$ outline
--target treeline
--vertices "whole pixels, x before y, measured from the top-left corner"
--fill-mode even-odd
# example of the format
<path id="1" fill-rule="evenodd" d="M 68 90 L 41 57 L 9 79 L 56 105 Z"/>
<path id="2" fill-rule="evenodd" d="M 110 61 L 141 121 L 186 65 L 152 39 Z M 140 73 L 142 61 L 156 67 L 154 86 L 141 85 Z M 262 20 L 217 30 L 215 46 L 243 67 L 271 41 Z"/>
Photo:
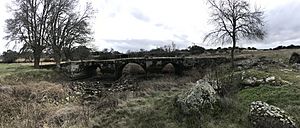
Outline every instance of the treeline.
<path id="1" fill-rule="evenodd" d="M 63 62 L 64 61 L 74 61 L 90 59 L 92 58 L 92 49 L 85 46 L 79 46 L 75 47 L 72 47 L 68 52 L 70 53 L 66 54 L 62 54 L 61 58 Z M 34 60 L 33 52 L 31 51 L 25 51 L 19 52 L 11 50 L 6 50 L 8 51 L 3 52 L 0 58 L 1 59 L 3 63 L 13 63 L 17 62 L 17 58 L 18 59 L 20 59 L 18 62 L 33 62 Z M 49 50 L 51 51 L 46 51 L 41 53 L 41 62 L 55 62 L 53 51 Z M 68 57 L 65 55 L 69 55 Z"/>
<path id="2" fill-rule="evenodd" d="M 230 52 L 232 48 L 230 47 L 226 48 L 222 48 L 220 47 L 216 49 L 206 49 L 203 47 L 197 45 L 189 46 L 188 48 L 179 50 L 180 49 L 176 49 L 176 46 L 173 41 L 171 45 L 167 45 L 153 49 L 149 50 L 141 49 L 138 51 L 131 51 L 129 50 L 125 53 L 118 52 L 113 49 L 107 50 L 109 49 L 104 49 L 101 51 L 92 52 L 92 59 L 100 60 L 109 59 L 123 58 L 138 57 L 180 57 L 196 55 L 205 54 L 214 54 L 212 55 L 221 54 L 230 54 Z M 240 52 L 244 50 L 257 50 L 256 48 L 252 47 L 245 48 L 241 48 L 237 47 L 235 52 Z"/>
<path id="3" fill-rule="evenodd" d="M 275 48 L 271 49 L 273 50 L 277 50 L 286 49 L 300 49 L 300 45 L 292 45 L 294 44 L 287 46 L 279 46 Z"/>
<path id="4" fill-rule="evenodd" d="M 209 55 L 224 54 L 229 54 L 232 48 L 231 47 L 225 48 L 218 47 L 217 49 L 206 49 L 203 47 L 197 45 L 189 46 L 188 48 L 180 50 L 176 48 L 174 41 L 171 45 L 167 45 L 153 49 L 149 50 L 141 49 L 138 51 L 127 51 L 126 53 L 122 53 L 113 49 L 108 49 L 106 48 L 101 51 L 96 51 L 89 48 L 85 46 L 81 46 L 73 47 L 70 49 L 63 49 L 62 51 L 63 53 L 61 57 L 61 61 L 71 61 L 86 60 L 93 59 L 98 60 L 115 59 L 119 58 L 140 57 L 180 57 L 196 55 L 204 54 Z M 3 52 L 1 57 L 3 62 L 7 63 L 11 63 L 16 62 L 17 59 L 22 59 L 21 62 L 33 62 L 34 58 L 32 51 L 25 51 L 19 52 L 10 50 L 6 50 L 8 51 Z M 41 53 L 42 62 L 55 62 L 55 54 L 53 50 L 49 49 Z M 252 47 L 245 48 L 241 48 L 237 47 L 235 52 L 240 52 L 244 50 L 257 50 L 256 48 Z"/>
<path id="5" fill-rule="evenodd" d="M 225 48 L 218 47 L 217 49 L 206 49 L 203 47 L 196 45 L 192 45 L 194 46 L 190 46 L 186 49 L 185 49 L 177 50 L 179 49 L 171 50 L 172 51 L 162 48 L 158 48 L 147 51 L 143 50 L 144 51 L 132 52 L 131 52 L 127 54 L 131 57 L 143 57 L 147 56 L 158 57 L 178 57 L 195 55 L 204 54 L 229 54 L 232 48 L 231 47 Z M 246 48 L 242 48 L 236 47 L 236 52 L 240 52 L 243 50 L 257 50 L 256 48 L 252 47 Z"/>

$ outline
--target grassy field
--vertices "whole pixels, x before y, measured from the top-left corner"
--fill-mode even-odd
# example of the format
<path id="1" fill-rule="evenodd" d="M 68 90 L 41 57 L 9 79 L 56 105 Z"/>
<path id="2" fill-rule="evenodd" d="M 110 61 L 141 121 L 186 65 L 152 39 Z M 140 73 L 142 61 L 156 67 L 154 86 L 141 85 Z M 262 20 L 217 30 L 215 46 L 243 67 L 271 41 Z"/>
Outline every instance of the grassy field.
<path id="1" fill-rule="evenodd" d="M 58 72 L 52 70 L 42 69 L 33 69 L 31 65 L 23 64 L 0 64 L 0 127 L 20 127 L 24 128 L 39 127 L 67 127 L 78 128 L 85 127 L 136 128 L 200 128 L 252 128 L 248 119 L 249 104 L 253 101 L 260 100 L 279 107 L 286 111 L 292 116 L 299 126 L 300 120 L 300 71 L 292 68 L 288 63 L 288 59 L 292 52 L 296 52 L 300 53 L 300 50 L 282 50 L 278 51 L 266 51 L 246 52 L 238 56 L 245 56 L 249 58 L 259 58 L 265 56 L 282 62 L 288 65 L 286 68 L 275 64 L 266 65 L 266 69 L 262 70 L 254 68 L 242 70 L 258 77 L 266 75 L 279 77 L 290 84 L 281 86 L 261 85 L 257 87 L 251 87 L 232 92 L 221 99 L 220 107 L 213 110 L 206 111 L 200 115 L 182 115 L 174 104 L 177 95 L 191 88 L 190 82 L 194 82 L 213 71 L 220 69 L 193 70 L 185 72 L 183 76 L 166 76 L 143 80 L 138 81 L 138 90 L 110 93 L 105 96 L 96 98 L 97 100 L 92 103 L 88 103 L 69 88 L 72 82 L 67 80 Z M 225 76 L 230 73 L 224 68 L 219 75 Z M 226 86 L 235 87 L 236 81 Z"/>

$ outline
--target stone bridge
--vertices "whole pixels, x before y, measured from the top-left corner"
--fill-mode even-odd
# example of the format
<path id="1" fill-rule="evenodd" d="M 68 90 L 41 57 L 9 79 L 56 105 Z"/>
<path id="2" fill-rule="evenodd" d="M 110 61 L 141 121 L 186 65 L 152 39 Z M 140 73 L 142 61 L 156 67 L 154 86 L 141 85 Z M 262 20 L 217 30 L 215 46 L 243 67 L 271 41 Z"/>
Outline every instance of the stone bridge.
<path id="1" fill-rule="evenodd" d="M 207 68 L 207 67 L 219 65 L 219 64 L 229 62 L 229 59 L 228 59 L 224 57 L 154 57 L 148 58 L 142 57 L 144 58 L 124 58 L 120 59 L 100 60 L 77 61 L 75 61 L 67 62 L 61 65 L 62 68 L 71 78 L 90 77 L 94 75 L 97 75 L 97 70 L 101 72 L 101 73 L 112 74 L 114 78 L 118 78 L 121 77 L 123 68 L 129 63 L 135 63 L 141 66 L 146 71 L 146 75 L 148 73 L 162 73 L 161 71 L 165 65 L 166 65 L 170 63 L 174 66 L 176 75 L 177 74 L 181 74 L 183 72 L 182 71 L 190 69 L 194 67 L 199 68 Z"/>

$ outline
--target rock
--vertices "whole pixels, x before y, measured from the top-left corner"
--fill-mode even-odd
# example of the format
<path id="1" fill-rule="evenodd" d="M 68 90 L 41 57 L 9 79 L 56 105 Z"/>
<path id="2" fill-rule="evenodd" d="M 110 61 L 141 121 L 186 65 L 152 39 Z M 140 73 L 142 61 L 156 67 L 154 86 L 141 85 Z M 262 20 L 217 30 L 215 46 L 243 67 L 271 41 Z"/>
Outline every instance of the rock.
<path id="1" fill-rule="evenodd" d="M 217 102 L 219 98 L 216 91 L 213 88 L 208 82 L 209 81 L 202 80 L 200 80 L 195 83 L 191 83 L 195 86 L 183 94 L 178 96 L 177 101 L 176 99 L 176 104 L 179 108 L 184 114 L 201 113 L 202 110 L 207 109 L 213 109 L 213 105 Z"/>
<path id="2" fill-rule="evenodd" d="M 276 61 L 269 57 L 264 56 L 259 58 L 259 62 L 262 64 L 275 64 L 280 62 L 278 61 Z"/>
<path id="3" fill-rule="evenodd" d="M 163 67 L 162 72 L 163 73 L 171 74 L 175 73 L 175 68 L 172 63 L 169 63 Z"/>
<path id="4" fill-rule="evenodd" d="M 254 101 L 256 102 L 252 102 L 250 106 L 250 112 L 249 117 L 250 121 L 254 126 L 256 128 L 296 128 L 296 126 L 292 119 L 282 110 L 279 108 L 275 106 L 267 104 L 267 103 L 260 101 Z"/>
<path id="5" fill-rule="evenodd" d="M 300 55 L 299 54 L 294 52 L 291 56 L 289 60 L 290 65 L 291 64 L 300 63 Z"/>
<path id="6" fill-rule="evenodd" d="M 286 64 L 282 62 L 281 61 L 278 65 L 284 68 L 288 68 L 290 66 Z"/>
<path id="7" fill-rule="evenodd" d="M 270 76 L 272 77 L 267 77 L 266 80 L 266 82 L 271 82 L 276 80 L 275 76 Z"/>
<path id="8" fill-rule="evenodd" d="M 254 67 L 260 70 L 265 70 L 269 67 L 266 65 L 274 64 L 283 65 L 281 66 L 286 66 L 288 65 L 284 65 L 281 61 L 276 61 L 271 58 L 267 57 L 262 57 L 258 58 L 254 58 L 243 60 L 237 62 L 236 65 L 237 66 L 239 70 L 245 69 L 249 69 Z"/>
<path id="9" fill-rule="evenodd" d="M 240 68 L 244 69 L 248 69 L 256 65 L 258 65 L 258 61 L 260 60 L 256 59 L 245 59 L 247 60 L 243 60 L 236 63 L 236 67 L 237 66 Z"/>
<path id="10" fill-rule="evenodd" d="M 264 83 L 264 80 L 262 79 L 258 79 L 255 77 L 251 77 L 247 78 L 244 78 L 241 83 L 243 86 L 247 86 L 254 87 L 258 86 Z"/>
<path id="11" fill-rule="evenodd" d="M 282 79 L 281 77 L 277 76 L 273 76 L 272 74 L 265 72 L 257 70 L 247 70 L 249 71 L 242 72 L 237 74 L 236 77 L 242 76 L 241 77 L 241 83 L 239 84 L 243 85 L 240 87 L 254 87 L 262 85 L 266 85 L 277 86 L 287 85 L 291 84 L 291 83 Z"/>
<path id="12" fill-rule="evenodd" d="M 296 63 L 292 65 L 292 68 L 297 69 L 295 70 L 300 70 L 300 64 L 299 64 Z"/>
<path id="13" fill-rule="evenodd" d="M 139 65 L 135 63 L 129 63 L 126 65 L 125 66 L 122 71 L 122 74 L 126 76 L 127 75 L 138 75 L 145 74 L 145 71 L 142 66 Z"/>

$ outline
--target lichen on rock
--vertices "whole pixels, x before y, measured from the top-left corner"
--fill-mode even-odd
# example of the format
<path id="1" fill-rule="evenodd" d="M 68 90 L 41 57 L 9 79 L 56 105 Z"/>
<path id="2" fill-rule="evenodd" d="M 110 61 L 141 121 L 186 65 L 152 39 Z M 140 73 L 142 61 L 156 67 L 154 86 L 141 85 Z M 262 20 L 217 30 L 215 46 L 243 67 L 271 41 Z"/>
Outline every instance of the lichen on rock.
<path id="1" fill-rule="evenodd" d="M 187 114 L 197 113 L 201 113 L 202 110 L 207 109 L 213 109 L 214 104 L 218 101 L 219 97 L 218 97 L 217 93 L 208 81 L 202 80 L 200 80 L 195 83 L 192 83 L 194 86 L 189 90 L 183 94 L 178 96 L 177 100 L 176 101 L 177 106 L 178 106 L 182 113 Z"/>
<path id="2" fill-rule="evenodd" d="M 284 80 L 280 77 L 279 76 L 275 76 L 272 74 L 261 71 L 253 70 L 248 70 L 246 71 L 245 71 L 236 75 L 237 76 L 241 76 L 241 85 L 244 87 L 254 87 L 262 85 L 266 85 L 277 86 L 287 85 L 292 84 L 289 82 Z"/>
<path id="3" fill-rule="evenodd" d="M 249 118 L 251 123 L 257 128 L 296 128 L 296 126 L 294 122 L 291 118 L 292 117 L 288 116 L 286 112 L 279 108 L 275 106 L 267 104 L 267 103 L 260 101 L 254 101 L 256 102 L 252 102 L 250 106 L 250 111 Z"/>

